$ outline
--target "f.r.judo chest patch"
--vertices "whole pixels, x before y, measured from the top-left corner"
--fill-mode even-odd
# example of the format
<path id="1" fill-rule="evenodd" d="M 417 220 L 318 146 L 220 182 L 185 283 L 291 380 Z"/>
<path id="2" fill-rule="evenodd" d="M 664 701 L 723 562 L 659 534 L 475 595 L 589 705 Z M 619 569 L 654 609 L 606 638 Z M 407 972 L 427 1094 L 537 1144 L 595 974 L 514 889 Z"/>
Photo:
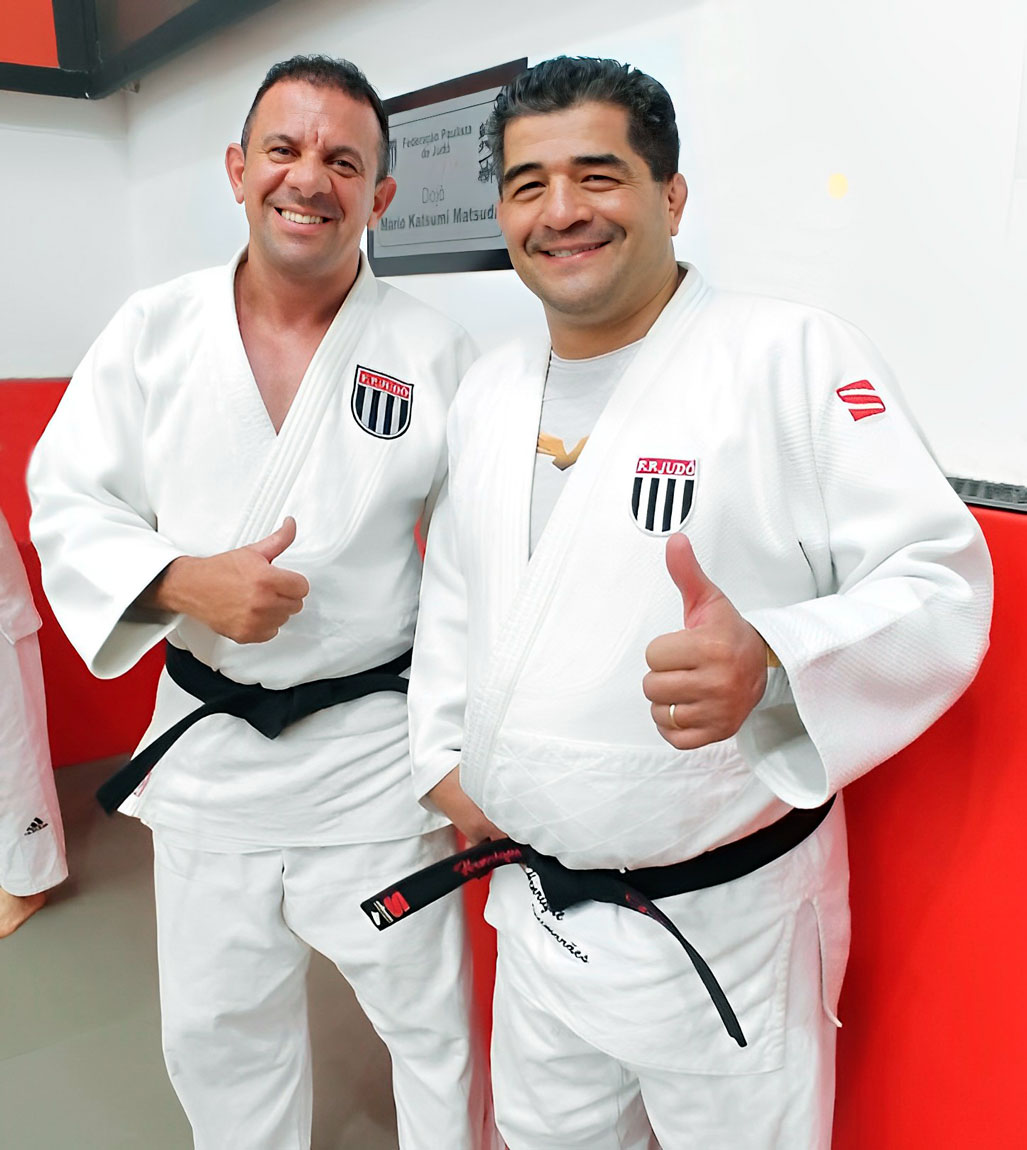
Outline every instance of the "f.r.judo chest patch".
<path id="1" fill-rule="evenodd" d="M 396 439 L 410 427 L 414 386 L 370 369 L 358 365 L 355 376 L 352 397 L 351 408 L 356 421 L 368 433 L 381 439 Z"/>
<path id="2" fill-rule="evenodd" d="M 632 514 L 638 527 L 647 533 L 662 536 L 677 532 L 686 522 L 692 509 L 697 478 L 698 461 L 657 457 L 640 457 L 637 462 L 632 486 L 631 499 Z"/>

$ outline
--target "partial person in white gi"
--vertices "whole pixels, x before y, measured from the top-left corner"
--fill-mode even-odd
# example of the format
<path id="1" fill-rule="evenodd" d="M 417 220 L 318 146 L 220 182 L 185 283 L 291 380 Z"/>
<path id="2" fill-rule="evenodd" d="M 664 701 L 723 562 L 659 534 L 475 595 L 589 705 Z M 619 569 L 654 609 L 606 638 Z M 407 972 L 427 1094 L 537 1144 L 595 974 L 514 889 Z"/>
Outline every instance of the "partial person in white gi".
<path id="1" fill-rule="evenodd" d="M 374 878 L 431 861 L 453 849 L 449 820 L 420 808 L 410 790 L 403 670 L 412 638 L 420 573 L 413 527 L 430 512 L 445 471 L 445 414 L 473 349 L 462 330 L 419 302 L 375 280 L 358 247 L 365 227 L 375 225 L 396 192 L 388 170 L 388 124 L 380 100 L 361 72 L 346 61 L 300 56 L 271 68 L 226 159 L 228 177 L 249 224 L 249 244 L 228 264 L 134 294 L 89 351 L 31 461 L 32 529 L 49 598 L 71 641 L 99 677 L 119 675 L 165 637 L 169 647 L 144 748 L 220 691 L 247 697 L 252 709 L 208 713 L 180 736 L 120 808 L 153 828 L 163 1042 L 170 1077 L 193 1127 L 197 1150 L 301 1150 L 311 1143 L 311 1073 L 304 979 L 312 947 L 335 961 L 390 1050 L 401 1147 L 407 1150 L 478 1148 L 492 1138 L 469 1032 L 463 925 L 459 906 L 441 909 L 416 933 L 383 942 L 360 916 L 358 898 Z M 284 699 L 286 729 L 262 733 L 261 722 Z M 307 683 L 330 694 L 288 714 Z M 130 769 L 102 792 L 123 797 L 134 785 Z M 339 702 L 337 687 L 358 687 Z"/>
<path id="2" fill-rule="evenodd" d="M 40 623 L 18 548 L 4 516 L 0 512 L 0 939 L 9 936 L 46 903 L 46 891 L 63 881 L 68 875 L 62 821 L 55 787 L 48 742 L 44 690 L 37 635 Z"/>
<path id="3" fill-rule="evenodd" d="M 544 302 L 550 341 L 521 340 L 480 358 L 465 379 L 449 419 L 450 478 L 430 530 L 410 694 L 415 783 L 428 808 L 447 811 L 473 842 L 509 835 L 514 844 L 481 847 L 480 859 L 506 862 L 528 843 L 539 861 L 495 870 L 486 913 L 499 936 L 492 1066 L 498 1125 L 512 1150 L 823 1150 L 830 1145 L 837 1001 L 848 950 L 847 855 L 840 788 L 917 737 L 970 683 L 987 645 L 992 574 L 982 535 L 922 443 L 886 365 L 861 332 L 817 308 L 715 291 L 693 266 L 676 264 L 672 244 L 686 200 L 672 103 L 657 81 L 614 61 L 562 58 L 540 64 L 506 86 L 488 126 L 500 189 L 499 219 L 518 276 Z M 574 899 L 592 881 L 623 905 Z M 691 961 L 659 911 L 701 955 Z M 704 957 L 720 986 L 710 990 L 698 974 Z"/>

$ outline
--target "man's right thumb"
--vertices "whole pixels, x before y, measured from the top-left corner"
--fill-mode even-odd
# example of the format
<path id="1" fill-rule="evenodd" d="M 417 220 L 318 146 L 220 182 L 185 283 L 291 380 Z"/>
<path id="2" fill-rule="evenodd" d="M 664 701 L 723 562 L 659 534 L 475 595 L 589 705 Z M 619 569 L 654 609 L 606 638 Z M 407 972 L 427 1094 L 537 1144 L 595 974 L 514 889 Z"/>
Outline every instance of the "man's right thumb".
<path id="1" fill-rule="evenodd" d="M 295 519 L 290 516 L 285 519 L 282 526 L 264 538 L 247 546 L 257 552 L 270 562 L 282 554 L 295 540 L 297 528 Z"/>
<path id="2" fill-rule="evenodd" d="M 704 572 L 695 554 L 690 541 L 686 536 L 675 534 L 669 537 L 666 549 L 666 561 L 669 574 L 682 595 L 685 627 L 692 627 L 699 624 L 704 610 L 708 605 L 723 598 L 723 594 Z"/>

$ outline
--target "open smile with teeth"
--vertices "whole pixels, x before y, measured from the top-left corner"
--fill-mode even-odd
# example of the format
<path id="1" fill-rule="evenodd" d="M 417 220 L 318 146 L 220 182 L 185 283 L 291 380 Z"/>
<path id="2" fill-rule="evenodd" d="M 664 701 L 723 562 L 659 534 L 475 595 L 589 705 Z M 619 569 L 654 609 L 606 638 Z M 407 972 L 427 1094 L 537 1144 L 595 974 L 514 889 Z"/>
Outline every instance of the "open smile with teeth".
<path id="1" fill-rule="evenodd" d="M 596 250 L 606 245 L 607 241 L 599 242 L 566 249 L 561 249 L 551 250 L 543 249 L 544 254 L 550 257 L 559 259 L 572 257 Z"/>
<path id="2" fill-rule="evenodd" d="M 312 225 L 327 223 L 329 218 L 316 215 L 308 215 L 299 213 L 288 209 L 276 208 L 276 211 L 287 221 L 299 224 Z"/>

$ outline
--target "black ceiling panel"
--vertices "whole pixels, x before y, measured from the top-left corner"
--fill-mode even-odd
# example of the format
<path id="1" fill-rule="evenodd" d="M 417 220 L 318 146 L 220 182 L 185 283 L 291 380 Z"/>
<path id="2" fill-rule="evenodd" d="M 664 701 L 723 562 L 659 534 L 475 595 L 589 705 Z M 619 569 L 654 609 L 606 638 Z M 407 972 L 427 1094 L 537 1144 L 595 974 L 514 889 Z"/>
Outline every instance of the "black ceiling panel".
<path id="1" fill-rule="evenodd" d="M 100 98 L 122 87 L 208 35 L 276 2 L 276 0 L 52 0 L 59 62 L 59 68 L 0 63 L 0 89 L 73 97 Z"/>

